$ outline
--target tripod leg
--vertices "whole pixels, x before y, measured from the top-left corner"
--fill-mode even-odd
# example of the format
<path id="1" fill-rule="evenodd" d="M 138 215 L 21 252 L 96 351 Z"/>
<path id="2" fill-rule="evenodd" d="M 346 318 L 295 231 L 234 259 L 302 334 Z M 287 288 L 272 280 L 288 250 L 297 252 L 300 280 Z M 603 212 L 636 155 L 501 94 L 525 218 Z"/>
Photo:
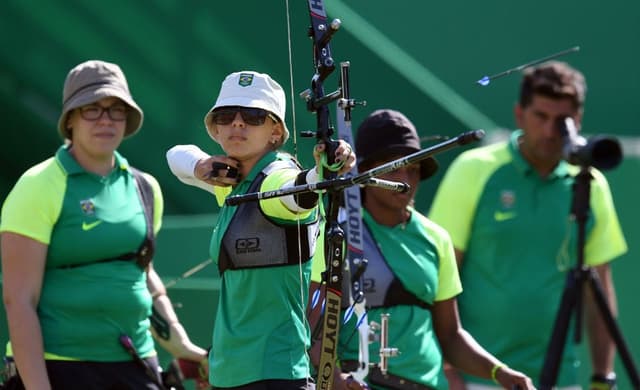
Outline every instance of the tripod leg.
<path id="1" fill-rule="evenodd" d="M 597 273 L 594 269 L 590 269 L 589 278 L 590 285 L 593 293 L 594 298 L 610 335 L 615 342 L 616 346 L 634 389 L 640 389 L 640 378 L 629 350 L 623 338 L 621 331 L 616 322 L 610 309 L 602 288 L 600 280 Z"/>
<path id="2" fill-rule="evenodd" d="M 581 274 L 579 270 L 572 270 L 567 277 L 567 282 L 562 296 L 554 326 L 552 335 L 547 350 L 540 380 L 540 390 L 551 390 L 555 384 L 557 377 L 566 341 L 569 325 L 573 312 L 578 294 L 580 293 L 578 286 L 581 286 L 580 280 Z"/>

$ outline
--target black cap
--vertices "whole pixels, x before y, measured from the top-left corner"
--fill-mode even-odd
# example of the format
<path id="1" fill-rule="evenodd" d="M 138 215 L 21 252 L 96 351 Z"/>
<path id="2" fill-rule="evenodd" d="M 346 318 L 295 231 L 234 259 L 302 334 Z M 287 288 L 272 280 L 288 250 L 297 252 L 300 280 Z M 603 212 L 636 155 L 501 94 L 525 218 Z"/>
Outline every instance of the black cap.
<path id="1" fill-rule="evenodd" d="M 356 153 L 358 157 L 358 165 L 380 161 L 394 155 L 400 155 L 405 156 L 421 150 L 420 142 L 417 131 L 413 123 L 403 114 L 398 111 L 387 109 L 373 111 L 359 126 L 356 137 Z M 419 162 L 421 167 L 421 180 L 426 179 L 436 173 L 439 165 L 434 158 L 430 157 Z"/>

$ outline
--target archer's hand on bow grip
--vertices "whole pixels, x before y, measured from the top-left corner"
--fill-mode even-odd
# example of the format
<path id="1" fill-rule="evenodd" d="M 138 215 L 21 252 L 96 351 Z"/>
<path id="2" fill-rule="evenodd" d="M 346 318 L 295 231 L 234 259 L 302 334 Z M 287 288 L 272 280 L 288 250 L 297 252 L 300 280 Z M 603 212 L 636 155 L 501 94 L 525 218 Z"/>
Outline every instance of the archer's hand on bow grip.
<path id="1" fill-rule="evenodd" d="M 356 157 L 350 145 L 346 142 L 338 139 L 334 154 L 334 161 L 339 168 L 337 171 L 337 175 L 343 175 L 351 171 L 355 165 L 356 161 Z M 319 172 L 323 169 L 321 161 L 322 154 L 326 149 L 326 145 L 323 143 L 318 143 L 314 148 L 313 154 L 316 162 L 316 171 Z"/>

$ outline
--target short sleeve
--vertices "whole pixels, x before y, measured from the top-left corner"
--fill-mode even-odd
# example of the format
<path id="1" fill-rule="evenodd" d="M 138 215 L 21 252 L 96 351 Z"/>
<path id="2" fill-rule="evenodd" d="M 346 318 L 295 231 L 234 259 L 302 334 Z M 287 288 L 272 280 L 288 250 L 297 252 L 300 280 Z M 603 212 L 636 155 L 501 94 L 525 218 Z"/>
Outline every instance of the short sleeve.
<path id="1" fill-rule="evenodd" d="M 66 187 L 66 177 L 53 158 L 31 168 L 21 176 L 3 203 L 0 219 L 0 232 L 11 232 L 23 235 L 49 246 L 52 230 L 59 216 Z"/>
<path id="2" fill-rule="evenodd" d="M 434 241 L 439 257 L 438 280 L 438 287 L 434 301 L 440 301 L 452 298 L 458 295 L 462 292 L 462 286 L 458 271 L 456 259 L 453 245 L 447 231 L 436 225 L 438 229 L 432 228 L 434 231 L 438 231 L 437 237 Z"/>
<path id="3" fill-rule="evenodd" d="M 594 224 L 593 228 L 589 233 L 586 239 L 585 252 L 585 263 L 592 266 L 603 264 L 627 252 L 628 248 L 617 215 L 608 183 L 603 174 L 593 168 L 592 173 L 593 178 L 591 186 L 591 207 L 594 219 Z"/>

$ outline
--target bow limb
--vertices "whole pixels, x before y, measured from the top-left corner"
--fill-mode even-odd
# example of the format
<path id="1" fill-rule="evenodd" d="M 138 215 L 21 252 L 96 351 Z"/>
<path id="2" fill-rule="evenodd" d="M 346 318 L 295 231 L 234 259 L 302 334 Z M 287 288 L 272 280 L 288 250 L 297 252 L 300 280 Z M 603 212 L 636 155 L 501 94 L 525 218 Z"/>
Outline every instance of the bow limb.
<path id="1" fill-rule="evenodd" d="M 330 102 L 339 98 L 341 92 L 337 91 L 327 95 L 324 90 L 324 81 L 335 69 L 335 63 L 331 56 L 330 39 L 340 26 L 340 21 L 336 19 L 331 24 L 327 23 L 327 17 L 322 0 L 308 0 L 311 22 L 309 34 L 313 42 L 313 59 L 315 71 L 311 81 L 311 87 L 303 93 L 303 97 L 306 101 L 308 110 L 316 114 L 317 125 L 315 134 L 318 142 L 324 142 L 326 147 L 327 166 L 332 166 L 338 142 L 330 138 L 333 132 L 330 122 L 330 114 L 328 106 Z M 329 178 L 335 176 L 335 172 L 325 168 L 323 173 Z"/>

